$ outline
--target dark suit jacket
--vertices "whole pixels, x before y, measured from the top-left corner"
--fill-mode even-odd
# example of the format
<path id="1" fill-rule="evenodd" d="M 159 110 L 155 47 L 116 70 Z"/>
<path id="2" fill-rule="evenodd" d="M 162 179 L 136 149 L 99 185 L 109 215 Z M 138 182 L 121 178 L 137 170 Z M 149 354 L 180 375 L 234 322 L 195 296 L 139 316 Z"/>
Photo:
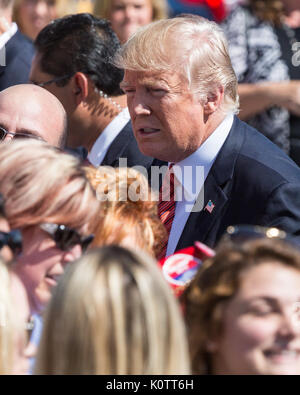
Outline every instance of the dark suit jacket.
<path id="1" fill-rule="evenodd" d="M 260 133 L 235 117 L 232 128 L 211 169 L 204 184 L 204 200 L 203 209 L 199 212 L 194 212 L 190 214 L 177 246 L 176 250 L 193 245 L 194 241 L 198 240 L 210 246 L 214 247 L 228 226 L 239 224 L 252 224 L 264 226 L 274 226 L 282 229 L 294 235 L 300 242 L 300 169 L 287 155 Z M 210 199 L 214 205 L 214 208 L 211 213 L 205 208 Z"/>
<path id="2" fill-rule="evenodd" d="M 127 167 L 140 166 L 144 167 L 147 171 L 153 162 L 153 158 L 146 156 L 141 153 L 139 149 L 135 138 L 132 129 L 131 122 L 129 121 L 113 141 L 108 150 L 101 164 L 107 166 L 118 167 L 120 158 L 127 158 Z"/>
<path id="3" fill-rule="evenodd" d="M 5 47 L 6 51 L 6 66 L 0 66 L 0 92 L 10 86 L 18 84 L 27 83 L 28 81 L 31 64 L 34 53 L 34 48 L 30 40 L 23 35 L 18 30 L 12 38 L 8 42 Z"/>

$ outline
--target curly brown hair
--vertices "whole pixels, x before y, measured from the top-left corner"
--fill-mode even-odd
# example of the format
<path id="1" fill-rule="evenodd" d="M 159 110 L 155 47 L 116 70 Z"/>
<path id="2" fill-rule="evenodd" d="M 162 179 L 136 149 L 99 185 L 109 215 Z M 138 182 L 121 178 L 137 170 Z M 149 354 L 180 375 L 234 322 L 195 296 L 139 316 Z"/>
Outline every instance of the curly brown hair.
<path id="1" fill-rule="evenodd" d="M 280 25 L 281 23 L 284 7 L 284 6 L 281 0 L 249 0 L 250 7 L 251 7 L 253 11 L 256 15 L 257 16 L 264 21 L 266 21 L 270 22 L 275 25 Z"/>
<path id="2" fill-rule="evenodd" d="M 300 271 L 300 251 L 288 243 L 282 240 L 265 238 L 247 242 L 237 245 L 230 243 L 221 244 L 215 257 L 204 262 L 194 279 L 184 293 L 181 298 L 185 308 L 185 316 L 188 328 L 188 334 L 191 357 L 192 369 L 194 374 L 212 374 L 213 370 L 211 354 L 207 349 L 208 343 L 222 334 L 222 325 L 225 305 L 232 299 L 239 289 L 243 275 L 250 269 L 267 261 L 276 262 Z"/>
<path id="3" fill-rule="evenodd" d="M 113 168 L 106 166 L 101 166 L 98 168 L 86 167 L 85 170 L 87 177 L 96 191 L 98 197 L 101 201 L 102 214 L 99 218 L 99 224 L 96 230 L 94 240 L 91 246 L 96 247 L 102 246 L 108 244 L 119 244 L 128 237 L 133 237 L 136 241 L 137 246 L 146 251 L 153 256 L 158 256 L 167 238 L 166 230 L 159 218 L 157 212 L 157 203 L 148 184 L 147 178 L 133 168 Z M 133 192 L 137 186 L 140 198 L 136 199 Z M 101 199 L 105 196 L 105 200 Z"/>

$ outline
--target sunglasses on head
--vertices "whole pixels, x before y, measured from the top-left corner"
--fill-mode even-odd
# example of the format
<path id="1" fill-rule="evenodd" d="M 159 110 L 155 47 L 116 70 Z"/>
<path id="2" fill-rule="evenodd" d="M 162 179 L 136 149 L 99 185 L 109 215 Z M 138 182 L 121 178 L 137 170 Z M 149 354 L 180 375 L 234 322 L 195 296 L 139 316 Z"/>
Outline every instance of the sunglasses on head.
<path id="1" fill-rule="evenodd" d="M 282 240 L 291 244 L 295 247 L 299 249 L 300 247 L 299 242 L 295 240 L 292 236 L 286 233 L 286 232 L 275 227 L 266 227 L 251 225 L 237 225 L 235 226 L 229 226 L 226 231 L 224 235 L 222 236 L 221 241 L 229 241 L 238 244 L 250 241 L 264 238 L 271 239 L 277 239 Z"/>
<path id="2" fill-rule="evenodd" d="M 9 232 L 6 232 L 0 231 L 0 249 L 1 249 L 5 246 L 11 247 L 10 248 L 14 254 L 15 255 L 21 252 L 22 248 L 22 236 L 20 231 L 18 230 L 13 230 Z"/>
<path id="3" fill-rule="evenodd" d="M 31 138 L 39 140 L 44 141 L 41 137 L 34 135 L 31 133 L 16 133 L 7 131 L 6 129 L 0 126 L 0 140 L 4 140 L 7 135 L 9 135 L 13 137 L 13 139 L 18 139 L 23 138 L 21 139 L 28 138 L 26 139 Z"/>
<path id="4" fill-rule="evenodd" d="M 56 244 L 59 249 L 66 251 L 70 249 L 76 245 L 80 245 L 83 251 L 85 251 L 90 243 L 91 243 L 95 235 L 91 235 L 83 237 L 75 230 L 65 225 L 59 224 L 48 223 L 40 224 L 40 228 L 48 234 Z"/>

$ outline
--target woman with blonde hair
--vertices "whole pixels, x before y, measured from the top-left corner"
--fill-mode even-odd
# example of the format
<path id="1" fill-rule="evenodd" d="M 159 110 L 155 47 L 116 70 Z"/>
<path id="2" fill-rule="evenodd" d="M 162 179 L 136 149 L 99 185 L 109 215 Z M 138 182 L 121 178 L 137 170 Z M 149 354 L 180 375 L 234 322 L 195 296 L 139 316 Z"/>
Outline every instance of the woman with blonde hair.
<path id="1" fill-rule="evenodd" d="M 125 43 L 132 34 L 140 27 L 157 20 L 167 18 L 168 15 L 167 0 L 97 0 L 95 4 L 94 13 L 96 16 L 110 20 L 113 29 L 117 35 L 121 43 Z"/>
<path id="2" fill-rule="evenodd" d="M 100 222 L 95 232 L 95 237 L 91 246 L 94 247 L 109 244 L 120 244 L 124 246 L 141 249 L 153 256 L 158 256 L 161 250 L 163 244 L 167 237 L 166 231 L 157 214 L 157 202 L 145 176 L 133 168 L 116 168 L 101 166 L 98 169 L 90 167 L 85 169 L 88 178 L 96 191 L 97 196 L 101 203 L 101 217 L 99 216 Z"/>
<path id="3" fill-rule="evenodd" d="M 23 282 L 28 293 L 32 312 L 41 312 L 49 300 L 53 289 L 67 264 L 78 258 L 91 240 L 90 235 L 93 231 L 93 223 L 99 212 L 100 204 L 95 195 L 94 191 L 81 167 L 78 159 L 40 141 L 32 139 L 24 139 L 0 144 L 0 192 L 4 197 L 6 217 L 11 229 L 20 229 L 22 236 L 22 251 L 16 258 L 14 269 Z"/>
<path id="4" fill-rule="evenodd" d="M 198 374 L 228 375 L 235 374 L 300 374 L 300 253 L 298 249 L 283 240 L 262 238 L 256 240 L 234 243 L 226 243 L 221 246 L 215 257 L 204 262 L 199 271 L 183 295 L 191 354 L 193 373 Z"/>
<path id="5" fill-rule="evenodd" d="M 37 359 L 35 374 L 101 374 L 120 375 L 161 374 L 189 374 L 189 360 L 187 352 L 185 330 L 179 309 L 169 287 L 161 275 L 154 261 L 144 253 L 135 252 L 116 246 L 108 246 L 90 252 L 73 265 L 69 267 L 57 287 L 45 316 L 45 323 Z"/>
<path id="6" fill-rule="evenodd" d="M 26 353 L 27 344 L 26 343 L 26 335 L 25 330 L 29 312 L 28 302 L 25 290 L 20 281 L 9 269 L 0 257 L 0 345 L 0 375 L 11 374 L 26 374 L 29 367 L 29 357 Z"/>

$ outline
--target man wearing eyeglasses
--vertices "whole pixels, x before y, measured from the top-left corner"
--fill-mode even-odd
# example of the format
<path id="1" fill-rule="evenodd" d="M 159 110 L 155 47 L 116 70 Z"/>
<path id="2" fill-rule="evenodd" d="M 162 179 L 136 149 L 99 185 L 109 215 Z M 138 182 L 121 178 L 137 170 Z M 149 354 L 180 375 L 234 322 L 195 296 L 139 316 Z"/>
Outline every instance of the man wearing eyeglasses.
<path id="1" fill-rule="evenodd" d="M 64 148 L 66 139 L 67 123 L 65 110 L 57 98 L 53 95 L 40 87 L 29 84 L 11 86 L 0 93 L 0 140 L 5 141 L 13 139 L 26 138 L 32 138 L 42 140 L 52 145 L 60 148 Z"/>
<path id="2" fill-rule="evenodd" d="M 30 75 L 30 82 L 46 89 L 55 95 L 63 104 L 68 116 L 68 133 L 67 146 L 74 149 L 83 146 L 88 153 L 88 160 L 95 166 L 102 165 L 119 166 L 119 158 L 126 158 L 128 167 L 138 165 L 147 167 L 151 164 L 152 159 L 142 154 L 139 150 L 133 134 L 125 96 L 119 85 L 123 76 L 123 71 L 112 64 L 112 59 L 120 46 L 119 40 L 112 30 L 108 21 L 97 18 L 89 14 L 77 14 L 55 20 L 40 32 L 35 42 L 35 46 L 37 51 L 32 64 Z"/>

